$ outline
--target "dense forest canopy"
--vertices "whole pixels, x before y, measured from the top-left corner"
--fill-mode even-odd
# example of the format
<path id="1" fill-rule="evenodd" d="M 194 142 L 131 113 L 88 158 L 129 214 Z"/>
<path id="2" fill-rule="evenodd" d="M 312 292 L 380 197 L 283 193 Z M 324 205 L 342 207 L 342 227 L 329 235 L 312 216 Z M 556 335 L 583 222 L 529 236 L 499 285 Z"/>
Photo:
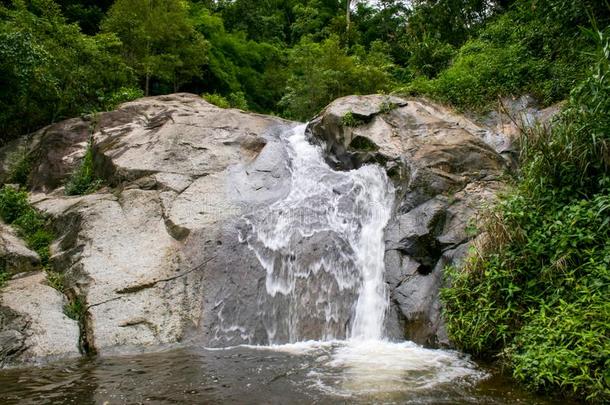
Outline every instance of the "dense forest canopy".
<path id="1" fill-rule="evenodd" d="M 115 1 L 61 0 L 11 0 L 0 4 L 0 132 L 4 141 L 66 117 L 109 108 L 134 97 L 182 91 L 207 94 L 211 101 L 300 120 L 308 119 L 333 98 L 349 94 L 398 91 L 414 94 L 426 94 L 461 108 L 484 108 L 494 97 L 530 92 L 547 104 L 565 98 L 589 66 L 585 50 L 593 46 L 579 32 L 579 26 L 590 26 L 592 19 L 602 26 L 608 22 L 609 10 L 601 1 L 519 0 L 381 0 L 372 2 L 336 0 L 119 0 Z"/>

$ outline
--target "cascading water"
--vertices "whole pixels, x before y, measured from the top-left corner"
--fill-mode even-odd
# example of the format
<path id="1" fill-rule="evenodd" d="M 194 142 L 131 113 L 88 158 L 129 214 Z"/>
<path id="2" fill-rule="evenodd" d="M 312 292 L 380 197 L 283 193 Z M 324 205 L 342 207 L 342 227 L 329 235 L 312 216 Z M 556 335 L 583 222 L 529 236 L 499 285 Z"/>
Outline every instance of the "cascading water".
<path id="1" fill-rule="evenodd" d="M 377 166 L 365 166 L 349 172 L 334 172 L 324 161 L 320 148 L 309 143 L 305 135 L 305 124 L 294 129 L 287 139 L 292 177 L 291 190 L 287 196 L 269 207 L 246 218 L 247 225 L 242 235 L 267 271 L 266 292 L 259 300 L 260 314 L 263 318 L 270 343 L 294 343 L 305 339 L 324 340 L 345 339 L 381 339 L 383 335 L 383 323 L 388 300 L 383 278 L 384 266 L 384 229 L 390 217 L 394 198 L 394 190 L 384 171 Z"/>
<path id="2" fill-rule="evenodd" d="M 347 172 L 335 172 L 324 161 L 321 149 L 307 142 L 304 125 L 291 130 L 286 139 L 291 172 L 291 188 L 286 197 L 245 218 L 240 237 L 254 252 L 266 271 L 264 291 L 258 296 L 258 316 L 264 325 L 270 346 L 255 348 L 285 351 L 295 354 L 314 354 L 321 364 L 308 373 L 312 385 L 335 396 L 372 395 L 376 397 L 423 390 L 467 377 L 476 381 L 484 375 L 467 359 L 455 352 L 425 349 L 411 342 L 394 343 L 384 340 L 384 320 L 389 301 L 384 280 L 384 229 L 390 218 L 394 201 L 394 189 L 381 167 L 371 165 Z"/>

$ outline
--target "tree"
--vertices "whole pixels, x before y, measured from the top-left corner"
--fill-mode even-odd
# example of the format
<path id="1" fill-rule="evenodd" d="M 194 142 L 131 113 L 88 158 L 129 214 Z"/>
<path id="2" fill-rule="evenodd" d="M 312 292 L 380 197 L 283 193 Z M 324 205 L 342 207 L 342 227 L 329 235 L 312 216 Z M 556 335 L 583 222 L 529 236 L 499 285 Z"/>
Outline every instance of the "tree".
<path id="1" fill-rule="evenodd" d="M 95 34 L 99 32 L 99 26 L 107 10 L 109 9 L 113 2 L 112 0 L 54 0 L 60 5 L 63 14 L 69 22 L 73 22 L 79 24 L 83 32 L 89 35 Z"/>
<path id="2" fill-rule="evenodd" d="M 392 84 L 392 79 L 390 74 L 393 64 L 387 53 L 387 48 L 381 43 L 377 42 L 372 44 L 368 53 L 361 47 L 354 47 L 355 53 L 350 55 L 335 34 L 320 43 L 316 43 L 307 38 L 303 39 L 300 44 L 290 51 L 290 77 L 288 81 L 286 92 L 280 103 L 289 117 L 302 120 L 308 119 L 326 105 L 336 98 L 351 94 L 368 94 L 388 90 Z"/>
<path id="3" fill-rule="evenodd" d="M 160 86 L 169 85 L 173 91 L 177 91 L 181 85 L 201 74 L 201 67 L 206 63 L 209 46 L 201 34 L 196 31 L 188 13 L 188 3 L 178 0 L 118 0 L 110 9 L 107 17 L 102 24 L 103 31 L 116 33 L 122 41 L 123 55 L 126 61 L 144 81 L 145 94 L 150 95 L 151 80 L 156 80 Z"/>
<path id="4" fill-rule="evenodd" d="M 3 141 L 26 132 L 32 131 L 43 125 L 83 112 L 102 108 L 103 100 L 106 96 L 121 87 L 130 85 L 132 80 L 129 70 L 122 60 L 118 51 L 120 42 L 114 34 L 90 36 L 82 34 L 77 24 L 68 24 L 62 15 L 57 4 L 50 0 L 14 0 L 10 6 L 0 6 L 0 132 Z"/>

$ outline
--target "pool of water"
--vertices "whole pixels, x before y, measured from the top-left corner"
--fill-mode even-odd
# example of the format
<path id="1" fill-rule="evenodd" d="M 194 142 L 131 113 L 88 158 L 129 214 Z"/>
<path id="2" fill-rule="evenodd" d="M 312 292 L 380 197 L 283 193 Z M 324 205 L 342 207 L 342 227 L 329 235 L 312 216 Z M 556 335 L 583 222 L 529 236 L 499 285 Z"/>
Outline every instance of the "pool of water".
<path id="1" fill-rule="evenodd" d="M 58 362 L 39 367 L 0 370 L 0 396 L 2 404 L 123 404 L 146 403 L 317 404 L 368 403 L 399 404 L 543 404 L 566 403 L 533 395 L 521 389 L 494 371 L 477 365 L 457 352 L 424 349 L 411 343 L 389 343 L 371 342 L 349 343 L 341 342 L 327 343 L 310 342 L 273 347 L 254 347 L 242 346 L 225 349 L 179 348 L 151 354 L 84 359 Z"/>

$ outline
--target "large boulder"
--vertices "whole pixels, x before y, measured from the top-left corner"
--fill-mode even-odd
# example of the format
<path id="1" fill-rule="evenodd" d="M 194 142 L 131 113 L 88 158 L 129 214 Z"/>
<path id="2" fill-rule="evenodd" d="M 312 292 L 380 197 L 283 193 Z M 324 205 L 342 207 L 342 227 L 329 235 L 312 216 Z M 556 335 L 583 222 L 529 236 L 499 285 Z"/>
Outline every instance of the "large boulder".
<path id="1" fill-rule="evenodd" d="M 31 165 L 28 183 L 31 204 L 50 217 L 57 239 L 52 246 L 48 273 L 34 272 L 12 278 L 0 292 L 0 365 L 34 361 L 43 357 L 145 350 L 195 340 L 206 346 L 261 344 L 327 337 L 324 321 L 333 320 L 332 336 L 346 337 L 351 307 L 359 285 L 340 285 L 323 266 L 353 269 L 353 258 L 340 233 L 320 225 L 315 232 L 292 232 L 274 251 L 256 236 L 286 224 L 286 214 L 296 221 L 307 212 L 273 204 L 290 196 L 295 160 L 286 134 L 298 124 L 283 119 L 215 107 L 195 95 L 176 94 L 136 100 L 112 111 L 56 123 L 0 150 L 0 180 L 6 178 L 8 156 L 19 150 Z M 397 197 L 392 218 L 386 229 L 386 278 L 392 302 L 388 319 L 389 335 L 401 340 L 405 337 L 433 346 L 446 343 L 438 298 L 444 267 L 462 261 L 476 232 L 477 211 L 502 187 L 501 179 L 510 159 L 510 142 L 462 117 L 426 101 L 383 96 L 356 96 L 337 100 L 308 126 L 309 138 L 325 145 L 327 159 L 337 169 L 351 169 L 369 163 L 380 164 L 393 180 Z M 97 192 L 83 196 L 66 196 L 64 186 L 90 147 L 94 173 L 104 184 Z M 16 273 L 37 270 L 40 261 L 5 227 L 0 227 L 0 248 L 17 253 L 3 256 Z M 297 305 L 290 295 L 269 293 L 269 279 L 289 268 L 298 272 L 294 287 L 302 299 Z M 353 206 L 360 190 L 348 181 L 326 190 L 341 204 Z M 313 195 L 305 219 L 324 218 L 322 197 Z M 339 173 L 328 172 L 327 181 L 341 177 Z"/>
<path id="2" fill-rule="evenodd" d="M 29 275 L 11 280 L 0 292 L 0 367 L 4 365 L 34 362 L 38 362 L 45 358 L 74 357 L 80 355 L 79 344 L 79 328 L 77 322 L 67 317 L 64 313 L 67 300 L 61 293 L 47 285 L 44 273 L 38 272 Z"/>
<path id="3" fill-rule="evenodd" d="M 193 95 L 176 94 L 169 96 L 151 97 L 122 105 L 118 110 L 66 121 L 46 128 L 30 136 L 28 153 L 34 163 L 28 181 L 33 205 L 51 217 L 58 239 L 52 246 L 51 269 L 62 275 L 65 286 L 65 303 L 81 303 L 80 332 L 67 347 L 81 347 L 82 351 L 102 353 L 129 350 L 145 350 L 154 346 L 177 343 L 189 338 L 203 338 L 206 344 L 216 336 L 220 327 L 218 297 L 231 293 L 237 297 L 255 293 L 266 273 L 246 244 L 238 242 L 238 221 L 242 214 L 286 194 L 289 177 L 284 148 L 280 147 L 279 135 L 296 124 L 278 118 L 218 108 Z M 85 154 L 87 147 L 92 147 L 95 173 L 106 186 L 94 194 L 71 197 L 65 195 L 63 186 Z M 23 338 L 43 325 L 22 306 L 10 307 L 15 319 L 32 318 L 22 328 L 1 326 L 0 330 L 8 351 L 17 353 L 29 345 Z M 19 287 L 24 296 L 40 290 L 39 283 L 25 283 Z M 1 293 L 4 304 L 14 302 L 10 287 Z M 242 339 L 235 343 L 250 342 Z"/>
<path id="4" fill-rule="evenodd" d="M 442 320 L 439 291 L 443 283 L 443 269 L 449 265 L 455 265 L 466 257 L 470 243 L 477 233 L 477 215 L 481 208 L 492 201 L 497 191 L 503 187 L 502 178 L 511 163 L 512 139 L 482 127 L 448 109 L 421 99 L 407 99 L 390 96 L 372 95 L 344 97 L 331 103 L 308 127 L 309 136 L 325 148 L 329 163 L 340 169 L 350 170 L 365 164 L 379 164 L 385 167 L 397 190 L 397 198 L 393 216 L 386 230 L 386 279 L 392 303 L 387 321 L 390 337 L 407 338 L 429 346 L 449 345 Z"/>

